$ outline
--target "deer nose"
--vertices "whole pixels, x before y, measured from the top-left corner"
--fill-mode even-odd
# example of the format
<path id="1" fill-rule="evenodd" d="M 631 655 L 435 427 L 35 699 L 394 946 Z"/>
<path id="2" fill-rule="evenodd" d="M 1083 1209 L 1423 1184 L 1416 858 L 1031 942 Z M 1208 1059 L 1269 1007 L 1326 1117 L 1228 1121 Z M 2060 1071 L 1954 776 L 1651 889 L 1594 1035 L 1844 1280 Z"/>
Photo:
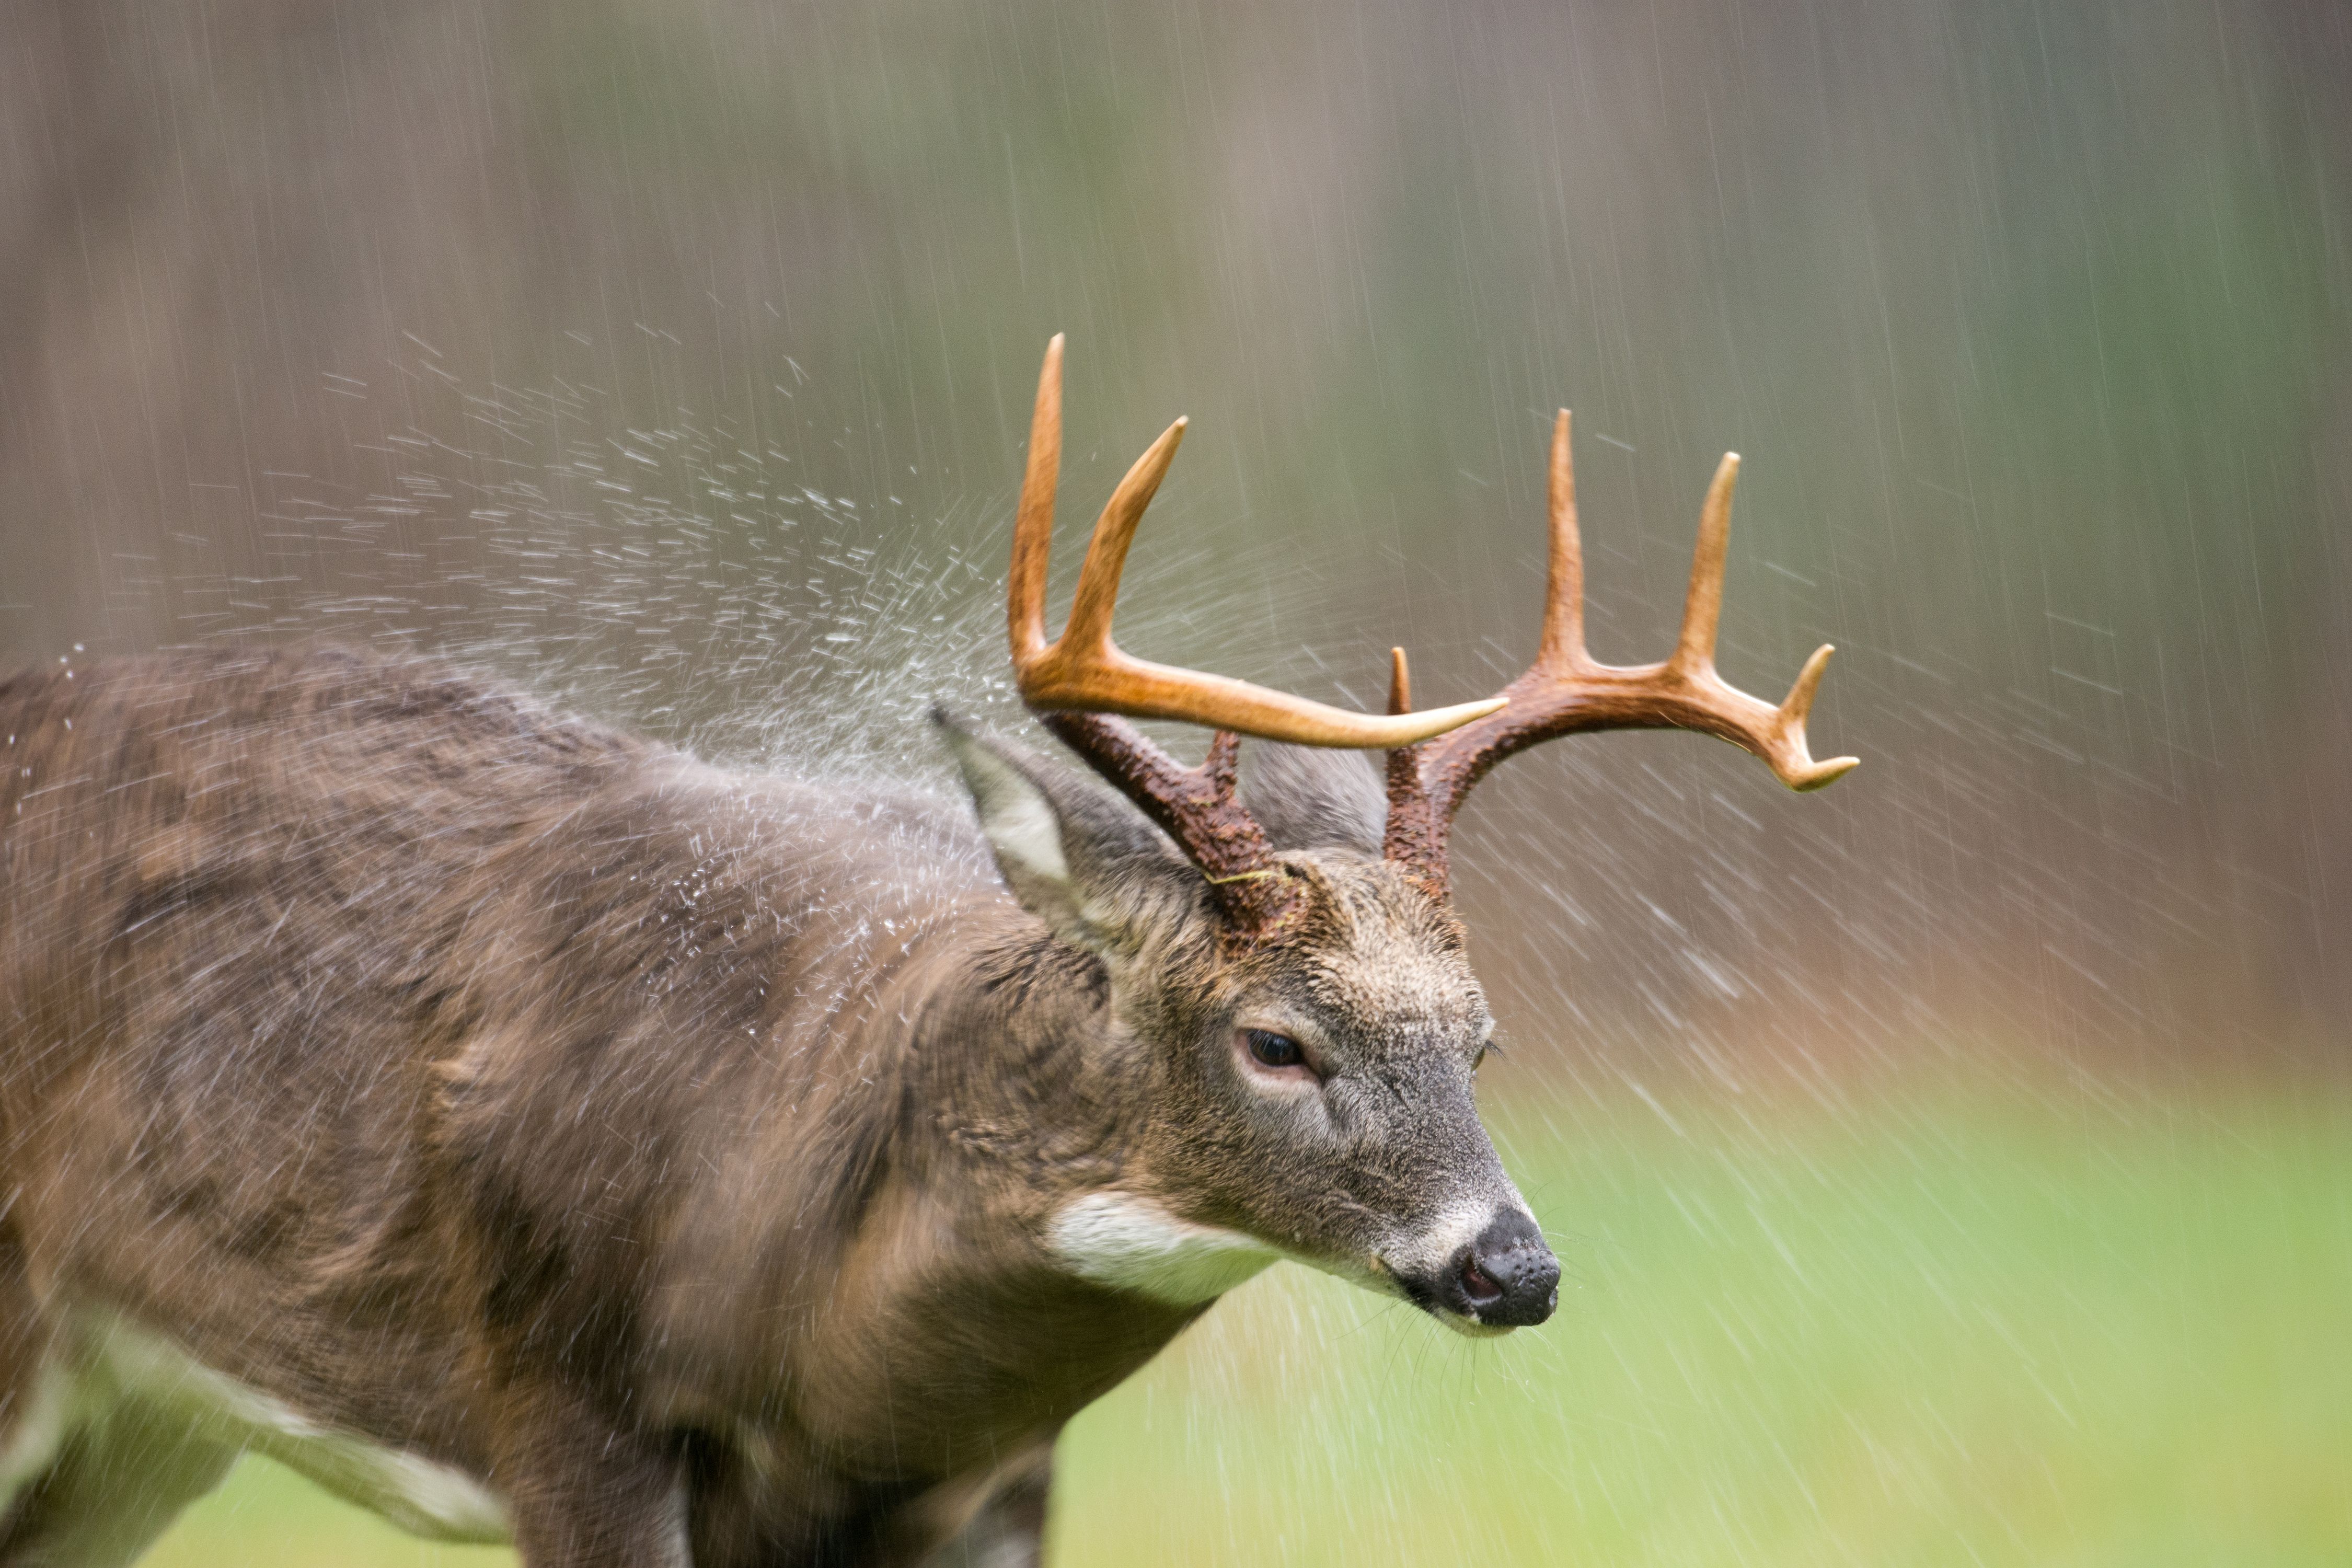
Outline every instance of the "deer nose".
<path id="1" fill-rule="evenodd" d="M 1461 1309 L 1483 1324 L 1511 1327 L 1538 1325 L 1549 1318 L 1557 1304 L 1559 1265 L 1528 1213 L 1512 1206 L 1498 1213 L 1475 1240 L 1462 1249 L 1454 1261 L 1447 1294 L 1458 1296 Z"/>

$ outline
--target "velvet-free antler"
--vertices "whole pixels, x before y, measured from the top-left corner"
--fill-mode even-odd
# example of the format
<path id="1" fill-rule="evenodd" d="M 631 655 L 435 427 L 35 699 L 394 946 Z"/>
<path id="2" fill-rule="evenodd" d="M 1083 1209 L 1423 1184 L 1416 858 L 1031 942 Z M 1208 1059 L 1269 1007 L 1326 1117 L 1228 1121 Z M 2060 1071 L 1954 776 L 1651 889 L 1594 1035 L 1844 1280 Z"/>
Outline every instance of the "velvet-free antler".
<path id="1" fill-rule="evenodd" d="M 1019 689 L 1029 707 L 1043 711 L 1090 711 L 1199 723 L 1271 740 L 1338 748 L 1388 749 L 1413 743 L 1495 710 L 1500 699 L 1399 717 L 1355 713 L 1222 676 L 1151 663 L 1128 655 L 1111 640 L 1111 621 L 1120 574 L 1136 529 L 1174 457 L 1188 422 L 1177 419 L 1132 466 L 1106 505 L 1091 537 L 1067 623 L 1061 637 L 1048 644 L 1044 632 L 1045 577 L 1052 534 L 1060 446 L 1062 336 L 1048 344 L 1035 406 L 1029 453 L 1016 520 L 1009 587 L 1009 632 Z"/>
<path id="2" fill-rule="evenodd" d="M 1808 750 L 1804 725 L 1832 647 L 1825 644 L 1807 660 L 1785 700 L 1775 708 L 1728 685 L 1715 669 L 1714 655 L 1738 457 L 1726 454 L 1706 497 L 1677 647 L 1664 663 L 1622 668 L 1593 660 L 1584 643 L 1582 569 L 1571 460 L 1570 413 L 1562 409 L 1556 418 L 1549 472 L 1550 549 L 1542 638 L 1534 665 L 1503 691 L 1507 707 L 1426 742 L 1391 752 L 1385 852 L 1442 898 L 1448 889 L 1447 837 L 1452 819 L 1470 789 L 1498 762 L 1534 744 L 1582 731 L 1676 727 L 1717 735 L 1764 759 L 1786 785 L 1801 792 L 1822 788 L 1859 764 L 1853 756 L 1815 763 Z M 1391 698 L 1392 711 L 1410 707 L 1409 683 L 1402 650 L 1396 650 Z"/>
<path id="3" fill-rule="evenodd" d="M 1136 528 L 1165 474 L 1187 425 L 1180 418 L 1136 462 L 1109 498 L 1090 541 L 1064 635 L 1048 644 L 1044 634 L 1044 602 L 1059 463 L 1062 336 L 1050 342 L 1041 375 L 1014 535 L 1008 593 L 1008 628 L 1018 688 L 1024 700 L 1062 740 L 1171 835 L 1210 879 L 1238 931 L 1247 937 L 1272 928 L 1289 907 L 1290 896 L 1263 831 L 1234 796 L 1234 768 L 1239 734 L 1328 747 L 1382 749 L 1408 746 L 1497 710 L 1503 698 L 1404 716 L 1353 713 L 1224 677 L 1151 663 L 1126 654 L 1111 640 L 1111 619 L 1121 570 Z M 1207 759 L 1200 768 L 1182 768 L 1132 724 L 1112 715 L 1183 721 L 1216 728 Z"/>

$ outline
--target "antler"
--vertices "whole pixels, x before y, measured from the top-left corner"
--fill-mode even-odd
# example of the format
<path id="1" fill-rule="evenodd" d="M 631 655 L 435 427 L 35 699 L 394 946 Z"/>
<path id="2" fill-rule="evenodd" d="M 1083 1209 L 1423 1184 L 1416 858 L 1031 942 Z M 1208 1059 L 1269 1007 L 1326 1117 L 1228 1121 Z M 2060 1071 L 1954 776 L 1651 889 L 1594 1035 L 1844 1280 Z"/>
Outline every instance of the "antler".
<path id="1" fill-rule="evenodd" d="M 1397 717 L 1355 713 L 1217 675 L 1155 664 L 1126 654 L 1111 639 L 1111 620 L 1119 578 L 1134 532 L 1173 458 L 1188 422 L 1176 420 L 1129 469 L 1105 507 L 1090 540 L 1069 618 L 1061 637 L 1048 645 L 1044 635 L 1044 601 L 1059 457 L 1062 337 L 1057 334 L 1048 345 L 1038 393 L 1024 486 L 1016 520 L 1009 592 L 1009 631 L 1019 690 L 1028 706 L 1041 711 L 1080 710 L 1200 723 L 1267 739 L 1324 747 L 1384 749 L 1410 745 L 1497 710 L 1500 699 Z"/>
<path id="2" fill-rule="evenodd" d="M 1188 422 L 1179 418 L 1129 469 L 1105 507 L 1089 543 L 1069 618 L 1060 639 L 1045 642 L 1044 604 L 1060 450 L 1062 335 L 1048 344 L 1041 375 L 1014 535 L 1009 581 L 1008 627 L 1019 692 L 1054 732 L 1170 834 L 1210 879 L 1240 935 L 1253 937 L 1279 923 L 1292 899 L 1263 831 L 1234 796 L 1239 734 L 1326 747 L 1387 749 L 1409 746 L 1502 709 L 1503 698 L 1409 715 L 1373 716 L 1350 712 L 1223 677 L 1151 663 L 1125 654 L 1110 638 L 1111 620 L 1119 577 L 1137 526 L 1171 462 Z M 1218 731 L 1200 768 L 1184 769 L 1134 727 L 1111 714 L 1208 724 Z"/>
<path id="3" fill-rule="evenodd" d="M 1433 741 L 1391 753 L 1385 853 L 1443 897 L 1448 882 L 1446 841 L 1451 821 L 1469 790 L 1498 762 L 1536 743 L 1580 731 L 1637 728 L 1680 728 L 1717 735 L 1764 759 L 1782 782 L 1798 792 L 1822 788 L 1859 764 L 1855 757 L 1814 762 L 1806 747 L 1805 722 L 1832 648 L 1825 644 L 1806 661 L 1788 696 L 1777 709 L 1728 685 L 1716 671 L 1714 655 L 1738 457 L 1726 454 L 1706 497 L 1680 634 L 1673 655 L 1661 664 L 1621 668 L 1598 663 L 1585 648 L 1582 623 L 1582 569 L 1572 472 L 1570 413 L 1562 409 L 1556 419 L 1549 473 L 1550 549 L 1543 635 L 1534 665 L 1504 690 L 1506 709 Z M 1402 649 L 1395 651 L 1391 707 L 1409 706 L 1409 686 Z"/>

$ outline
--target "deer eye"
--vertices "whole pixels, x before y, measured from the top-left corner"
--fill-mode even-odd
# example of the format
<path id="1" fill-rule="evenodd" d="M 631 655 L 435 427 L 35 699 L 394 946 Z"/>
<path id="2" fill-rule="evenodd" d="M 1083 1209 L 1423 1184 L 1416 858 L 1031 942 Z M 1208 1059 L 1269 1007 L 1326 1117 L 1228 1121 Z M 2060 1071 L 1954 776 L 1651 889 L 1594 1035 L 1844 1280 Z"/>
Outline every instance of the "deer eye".
<path id="1" fill-rule="evenodd" d="M 1305 1053 L 1296 1041 L 1285 1036 L 1270 1031 L 1252 1028 L 1244 1030 L 1244 1042 L 1253 1059 L 1262 1066 L 1277 1069 L 1306 1066 Z"/>

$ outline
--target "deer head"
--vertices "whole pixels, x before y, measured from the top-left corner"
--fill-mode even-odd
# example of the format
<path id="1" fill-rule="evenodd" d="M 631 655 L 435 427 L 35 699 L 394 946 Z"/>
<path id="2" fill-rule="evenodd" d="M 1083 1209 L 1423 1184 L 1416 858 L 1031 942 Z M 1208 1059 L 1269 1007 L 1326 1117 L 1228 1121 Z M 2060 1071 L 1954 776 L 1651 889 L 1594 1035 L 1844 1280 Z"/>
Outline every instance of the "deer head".
<path id="1" fill-rule="evenodd" d="M 1540 741 L 1585 730 L 1675 726 L 1722 736 L 1764 757 L 1792 788 L 1819 788 L 1855 764 L 1810 759 L 1803 724 L 1830 648 L 1812 656 L 1786 702 L 1774 709 L 1723 683 L 1711 662 L 1737 459 L 1727 456 L 1708 495 L 1680 640 L 1663 665 L 1627 669 L 1596 664 L 1582 647 L 1580 569 L 1565 411 L 1552 447 L 1550 593 L 1536 664 L 1496 699 L 1414 713 L 1403 655 L 1394 652 L 1389 714 L 1354 714 L 1234 680 L 1136 660 L 1110 640 L 1111 611 L 1127 548 L 1185 429 L 1179 419 L 1127 473 L 1097 521 L 1063 637 L 1045 640 L 1043 601 L 1059 457 L 1061 337 L 1055 338 L 1041 377 L 1013 552 L 1008 623 L 1020 692 L 1045 726 L 1109 785 L 942 720 L 999 865 L 1019 902 L 1101 965 L 1108 994 L 1101 1053 L 1135 1100 L 1118 1180 L 1055 1215 L 1048 1243 L 1081 1273 L 1169 1300 L 1205 1300 L 1282 1254 L 1407 1299 L 1464 1332 L 1496 1332 L 1546 1320 L 1555 1305 L 1559 1268 L 1475 1115 L 1473 1085 L 1494 1026 L 1447 890 L 1446 831 L 1468 790 L 1497 761 Z M 1204 763 L 1182 767 L 1126 719 L 1179 720 L 1215 728 Z M 1387 797 L 1363 751 L 1389 752 Z M 1242 734 L 1283 743 L 1240 754 Z"/>

